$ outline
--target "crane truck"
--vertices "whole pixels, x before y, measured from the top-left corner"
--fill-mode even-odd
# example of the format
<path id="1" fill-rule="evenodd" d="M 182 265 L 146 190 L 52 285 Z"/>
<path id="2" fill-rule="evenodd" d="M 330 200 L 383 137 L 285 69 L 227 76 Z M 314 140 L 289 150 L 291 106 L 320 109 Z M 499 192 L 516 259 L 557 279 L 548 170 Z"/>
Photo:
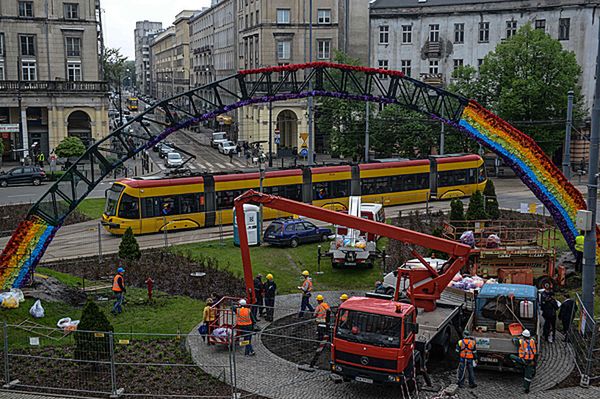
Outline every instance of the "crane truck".
<path id="1" fill-rule="evenodd" d="M 261 204 L 265 207 L 284 211 L 397 240 L 412 246 L 422 246 L 447 255 L 448 261 L 439 269 L 433 267 L 418 253 L 413 249 L 413 255 L 423 264 L 423 268 L 398 268 L 399 281 L 409 282 L 402 287 L 398 286 L 393 296 L 369 294 L 363 297 L 352 297 L 341 305 L 337 314 L 332 334 L 330 366 L 332 374 L 345 381 L 353 380 L 365 383 L 382 383 L 405 384 L 414 382 L 415 373 L 424 370 L 430 350 L 435 346 L 448 350 L 452 327 L 463 329 L 463 304 L 441 301 L 441 294 L 456 273 L 466 264 L 471 248 L 461 243 L 325 209 L 279 197 L 249 190 L 235 199 L 236 217 L 240 231 L 245 231 L 245 221 L 243 207 L 246 203 Z M 246 289 L 247 300 L 254 304 L 255 296 L 252 268 L 247 236 L 240 233 L 240 246 Z"/>

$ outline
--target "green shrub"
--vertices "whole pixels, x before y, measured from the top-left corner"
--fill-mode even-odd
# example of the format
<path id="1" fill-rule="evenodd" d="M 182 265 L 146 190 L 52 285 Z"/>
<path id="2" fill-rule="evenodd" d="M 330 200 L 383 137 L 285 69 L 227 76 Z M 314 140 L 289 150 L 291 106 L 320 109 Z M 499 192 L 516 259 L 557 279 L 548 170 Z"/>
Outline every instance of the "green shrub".
<path id="1" fill-rule="evenodd" d="M 451 208 L 450 213 L 450 220 L 455 221 L 460 221 L 465 220 L 464 207 L 464 206 L 463 202 L 459 199 L 453 199 L 450 204 Z"/>
<path id="2" fill-rule="evenodd" d="M 119 250 L 118 255 L 120 259 L 125 260 L 130 262 L 139 260 L 141 256 L 139 245 L 132 231 L 131 227 L 128 227 L 122 237 L 121 242 L 119 246 Z"/>
<path id="3" fill-rule="evenodd" d="M 485 210 L 483 196 L 481 192 L 475 191 L 471 196 L 466 214 L 466 220 L 485 220 L 489 218 Z"/>
<path id="4" fill-rule="evenodd" d="M 114 331 L 113 327 L 105 315 L 95 302 L 90 300 L 86 304 L 83 310 L 80 322 L 78 326 L 78 330 L 75 334 L 75 358 L 79 360 L 86 360 L 95 361 L 108 360 L 110 357 L 110 337 L 108 333 Z M 81 363 L 83 367 L 87 363 Z"/>
<path id="5" fill-rule="evenodd" d="M 56 148 L 55 151 L 56 155 L 61 158 L 69 158 L 73 157 L 77 158 L 84 154 L 86 150 L 85 146 L 79 137 L 70 136 L 63 139 Z"/>
<path id="6" fill-rule="evenodd" d="M 500 217 L 500 213 L 499 206 L 496 194 L 494 185 L 492 180 L 488 179 L 483 193 L 485 201 L 485 209 L 486 213 L 490 219 L 497 219 Z"/>

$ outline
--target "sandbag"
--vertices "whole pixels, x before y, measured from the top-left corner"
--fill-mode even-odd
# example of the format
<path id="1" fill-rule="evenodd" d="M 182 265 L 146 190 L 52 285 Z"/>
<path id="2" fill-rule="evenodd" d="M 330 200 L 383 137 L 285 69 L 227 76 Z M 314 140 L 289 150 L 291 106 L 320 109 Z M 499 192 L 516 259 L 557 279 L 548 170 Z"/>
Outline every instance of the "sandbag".
<path id="1" fill-rule="evenodd" d="M 30 309 L 29 312 L 34 318 L 43 318 L 45 314 L 44 309 L 41 304 L 41 301 L 38 299 Z"/>
<path id="2" fill-rule="evenodd" d="M 19 307 L 19 302 L 17 298 L 13 295 L 11 295 L 4 298 L 0 306 L 7 309 L 14 309 Z"/>

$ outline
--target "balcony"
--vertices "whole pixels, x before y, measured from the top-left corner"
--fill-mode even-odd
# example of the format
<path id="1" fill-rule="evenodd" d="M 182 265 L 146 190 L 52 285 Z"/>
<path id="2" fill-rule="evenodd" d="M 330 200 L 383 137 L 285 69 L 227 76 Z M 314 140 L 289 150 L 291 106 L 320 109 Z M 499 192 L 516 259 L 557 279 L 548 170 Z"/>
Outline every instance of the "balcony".
<path id="1" fill-rule="evenodd" d="M 46 92 L 59 93 L 107 93 L 109 90 L 108 82 L 100 81 L 24 81 L 0 81 L 0 93 L 14 93 L 20 91 L 24 93 Z"/>
<path id="2" fill-rule="evenodd" d="M 423 49 L 425 53 L 427 58 L 440 58 L 442 54 L 442 43 L 439 41 L 427 41 L 425 44 L 424 49 Z"/>

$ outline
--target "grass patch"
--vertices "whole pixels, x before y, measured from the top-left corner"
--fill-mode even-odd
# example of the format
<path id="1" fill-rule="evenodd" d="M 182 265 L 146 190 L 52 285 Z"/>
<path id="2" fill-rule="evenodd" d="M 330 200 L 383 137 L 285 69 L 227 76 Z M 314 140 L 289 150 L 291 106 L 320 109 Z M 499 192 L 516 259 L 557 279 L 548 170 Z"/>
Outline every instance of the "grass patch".
<path id="1" fill-rule="evenodd" d="M 79 212 L 92 219 L 100 219 L 104 210 L 105 204 L 105 198 L 89 198 L 82 201 L 76 208 Z"/>
<path id="2" fill-rule="evenodd" d="M 253 271 L 255 275 L 260 272 L 264 275 L 272 273 L 277 284 L 279 294 L 295 293 L 299 292 L 297 288 L 302 282 L 301 273 L 304 269 L 310 271 L 312 275 L 315 292 L 333 290 L 351 290 L 371 288 L 376 280 L 381 279 L 382 272 L 380 267 L 376 266 L 372 269 L 333 269 L 328 258 L 321 260 L 321 270 L 325 273 L 321 275 L 314 274 L 317 270 L 317 244 L 305 244 L 294 249 L 275 247 L 263 244 L 259 247 L 252 247 L 250 251 L 252 260 Z M 219 268 L 225 268 L 241 278 L 243 277 L 240 249 L 234 246 L 232 239 L 227 239 L 222 246 L 219 241 L 204 242 L 173 247 L 172 251 L 194 258 L 211 257 L 219 260 Z M 324 251 L 330 243 L 326 242 L 321 244 Z"/>

